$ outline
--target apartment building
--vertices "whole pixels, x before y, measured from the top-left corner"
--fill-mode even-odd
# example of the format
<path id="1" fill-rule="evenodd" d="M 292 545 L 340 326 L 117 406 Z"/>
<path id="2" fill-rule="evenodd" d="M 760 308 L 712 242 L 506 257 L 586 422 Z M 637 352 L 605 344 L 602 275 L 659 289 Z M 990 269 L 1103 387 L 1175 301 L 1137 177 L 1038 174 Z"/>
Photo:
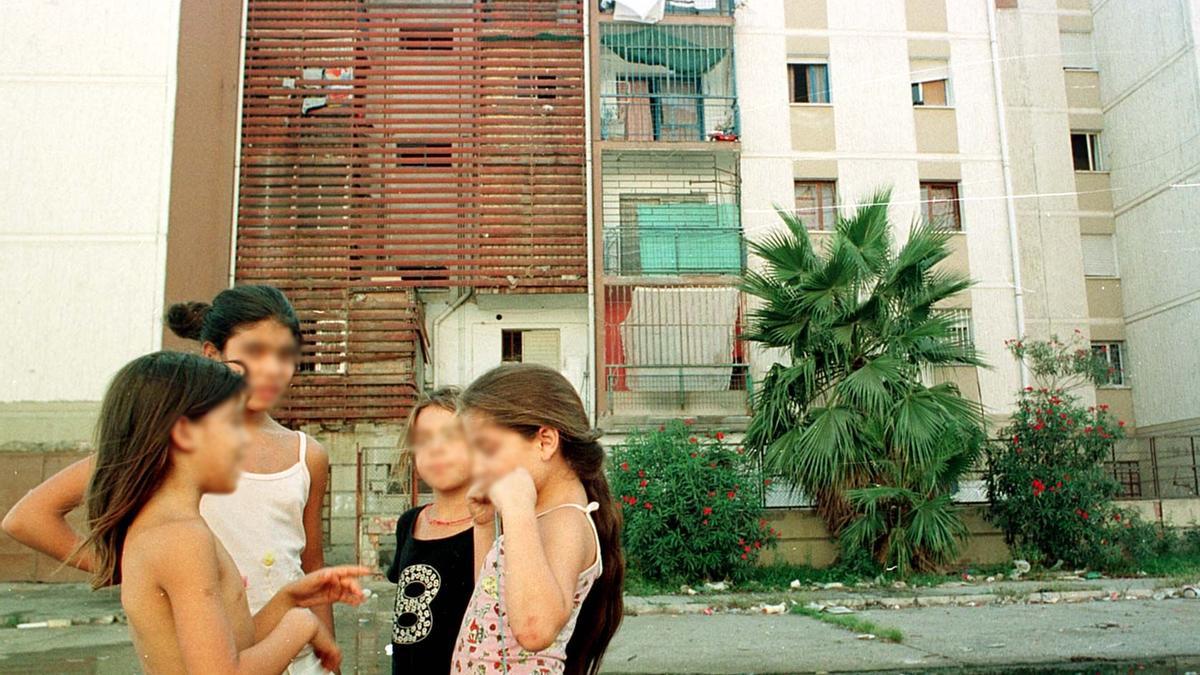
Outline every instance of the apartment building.
<path id="1" fill-rule="evenodd" d="M 0 442 L 20 451 L 50 450 L 27 475 L 48 473 L 86 445 L 106 380 L 127 359 L 155 348 L 184 346 L 162 330 L 160 311 L 169 302 L 210 297 L 229 283 L 272 283 L 293 297 L 307 330 L 304 364 L 281 418 L 319 435 L 334 459 L 328 514 L 332 560 L 367 560 L 414 489 L 389 476 L 406 413 L 421 388 L 464 383 L 501 362 L 528 361 L 556 366 L 571 379 L 614 443 L 630 428 L 682 416 L 734 433 L 745 422 L 754 386 L 772 358 L 739 341 L 749 307 L 736 287 L 740 273 L 758 264 L 745 244 L 780 225 L 774 207 L 794 208 L 820 239 L 840 213 L 887 185 L 900 237 L 916 216 L 936 220 L 953 232 L 951 265 L 978 283 L 946 306 L 991 367 L 942 369 L 929 378 L 954 381 L 1000 422 L 1024 376 L 1002 347 L 1010 337 L 1080 336 L 1111 362 L 1114 376 L 1094 397 L 1126 419 L 1135 438 L 1111 459 L 1128 495 L 1171 496 L 1197 493 L 1195 447 L 1200 412 L 1190 375 L 1200 369 L 1187 339 L 1200 324 L 1197 300 L 1200 92 L 1197 0 L 663 0 L 661 18 L 632 20 L 627 3 L 607 0 L 477 0 L 298 3 L 262 0 L 166 3 L 126 0 L 109 8 L 36 4 L 0 28 L 0 86 L 9 93 L 3 149 L 26 173 L 0 188 L 5 287 L 4 312 L 15 327 L 0 408 Z"/>

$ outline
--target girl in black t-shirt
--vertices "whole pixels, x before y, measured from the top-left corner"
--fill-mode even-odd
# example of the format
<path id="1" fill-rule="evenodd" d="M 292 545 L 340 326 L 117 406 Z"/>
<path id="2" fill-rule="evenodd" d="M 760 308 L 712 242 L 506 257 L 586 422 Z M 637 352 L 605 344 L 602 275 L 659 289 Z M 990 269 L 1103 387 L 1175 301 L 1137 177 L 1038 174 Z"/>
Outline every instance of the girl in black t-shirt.
<path id="1" fill-rule="evenodd" d="M 474 586 L 474 548 L 472 520 L 466 504 L 466 495 L 471 480 L 471 457 L 456 416 L 458 389 L 447 387 L 432 392 L 414 407 L 407 427 L 406 454 L 417 474 L 433 491 L 433 503 L 408 510 L 398 519 L 396 533 L 397 546 L 395 556 L 387 574 L 388 579 L 397 584 L 392 641 L 393 675 L 449 673 L 451 656 L 465 610 Z"/>

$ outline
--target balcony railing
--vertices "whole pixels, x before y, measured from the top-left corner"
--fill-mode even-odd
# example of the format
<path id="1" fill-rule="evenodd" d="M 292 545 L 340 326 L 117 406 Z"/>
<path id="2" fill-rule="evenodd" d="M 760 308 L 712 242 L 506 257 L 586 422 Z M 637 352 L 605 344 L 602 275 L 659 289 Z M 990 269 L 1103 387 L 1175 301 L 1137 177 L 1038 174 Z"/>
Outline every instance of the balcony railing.
<path id="1" fill-rule="evenodd" d="M 739 136 L 737 100 L 731 96 L 718 96 L 663 94 L 631 94 L 622 95 L 601 95 L 601 139 L 615 141 L 714 142 L 735 141 Z"/>
<path id="2" fill-rule="evenodd" d="M 665 14 L 675 15 L 732 16 L 737 5 L 737 0 L 667 0 L 664 9 Z M 598 4 L 601 12 L 611 14 L 616 4 L 614 0 L 599 0 Z"/>
<path id="3" fill-rule="evenodd" d="M 624 417 L 632 416 L 647 417 L 680 415 L 697 416 L 717 415 L 724 416 L 748 414 L 751 389 L 749 366 L 743 362 L 713 365 L 665 365 L 643 366 L 612 364 L 606 366 L 607 411 L 610 415 Z"/>
<path id="4" fill-rule="evenodd" d="M 604 270 L 609 275 L 627 276 L 739 275 L 745 270 L 746 258 L 745 241 L 736 220 L 717 226 L 675 224 L 665 220 L 656 223 L 644 216 L 656 213 L 652 208 L 644 208 L 636 226 L 608 228 L 604 230 Z M 717 210 L 715 204 L 707 210 Z"/>

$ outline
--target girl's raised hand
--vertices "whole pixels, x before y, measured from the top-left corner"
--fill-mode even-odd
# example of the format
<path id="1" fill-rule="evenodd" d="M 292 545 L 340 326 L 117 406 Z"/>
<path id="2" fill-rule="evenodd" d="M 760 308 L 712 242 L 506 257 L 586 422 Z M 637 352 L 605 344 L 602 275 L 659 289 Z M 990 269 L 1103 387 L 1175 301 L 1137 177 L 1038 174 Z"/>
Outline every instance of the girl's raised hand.
<path id="1" fill-rule="evenodd" d="M 531 511 L 535 508 L 537 499 L 537 491 L 532 477 L 526 469 L 518 467 L 492 484 L 488 493 L 489 498 L 502 516 L 515 510 L 526 508 Z"/>
<path id="2" fill-rule="evenodd" d="M 344 565 L 324 568 L 313 572 L 289 584 L 286 589 L 296 606 L 303 607 L 331 604 L 338 602 L 353 605 L 359 605 L 366 598 L 356 578 L 371 574 L 371 569 L 363 566 Z"/>

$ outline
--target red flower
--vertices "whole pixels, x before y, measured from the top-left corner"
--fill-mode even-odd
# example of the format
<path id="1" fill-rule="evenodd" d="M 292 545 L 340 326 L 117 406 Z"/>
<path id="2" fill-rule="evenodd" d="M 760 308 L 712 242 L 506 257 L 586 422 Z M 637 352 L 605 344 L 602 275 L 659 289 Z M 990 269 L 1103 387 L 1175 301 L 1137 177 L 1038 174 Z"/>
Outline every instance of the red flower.
<path id="1" fill-rule="evenodd" d="M 748 560 L 748 556 L 746 553 L 742 553 L 744 554 L 741 554 L 741 559 L 744 560 Z"/>
<path id="2" fill-rule="evenodd" d="M 639 487 L 644 488 L 648 485 L 648 480 L 644 479 L 640 481 Z"/>
<path id="3" fill-rule="evenodd" d="M 759 541 L 755 541 L 754 544 L 754 548 L 757 549 L 761 549 L 761 542 Z"/>
<path id="4" fill-rule="evenodd" d="M 698 439 L 695 437 L 690 437 L 689 439 L 689 443 L 694 444 L 698 443 Z"/>
<path id="5" fill-rule="evenodd" d="M 743 550 L 748 553 L 749 552 L 751 551 L 751 546 L 749 545 L 745 545 L 744 547 L 743 545 Z"/>
<path id="6" fill-rule="evenodd" d="M 710 498 L 715 497 L 716 493 L 715 491 L 709 491 L 708 493 L 708 497 Z"/>
<path id="7" fill-rule="evenodd" d="M 713 511 L 712 507 L 707 507 L 707 506 L 702 509 L 702 514 L 706 516 L 711 515 Z"/>
<path id="8" fill-rule="evenodd" d="M 694 424 L 695 420 L 690 418 L 686 418 L 683 422 L 686 426 L 690 426 Z"/>
<path id="9" fill-rule="evenodd" d="M 722 432 L 717 432 L 716 435 L 717 440 L 724 440 L 725 436 L 726 435 Z"/>
<path id="10" fill-rule="evenodd" d="M 639 478 L 645 478 L 645 474 L 646 475 L 644 470 L 638 470 L 637 474 Z"/>
<path id="11" fill-rule="evenodd" d="M 1114 514 L 1114 517 L 1113 515 L 1114 520 L 1119 522 L 1121 519 L 1121 515 L 1119 512 Z"/>
<path id="12" fill-rule="evenodd" d="M 763 481 L 764 486 L 770 486 L 772 483 L 772 479 L 768 478 Z"/>
<path id="13" fill-rule="evenodd" d="M 1125 422 L 1124 420 L 1119 420 L 1118 422 L 1118 426 L 1120 427 L 1124 427 L 1126 423 Z"/>
<path id="14" fill-rule="evenodd" d="M 709 523 L 708 519 L 704 519 L 702 522 L 703 525 L 708 525 Z"/>
<path id="15" fill-rule="evenodd" d="M 735 499 L 736 495 L 736 492 L 732 491 L 728 491 L 730 492 L 727 492 L 727 497 L 730 501 L 731 500 Z"/>
<path id="16" fill-rule="evenodd" d="M 629 470 L 629 466 L 627 462 L 622 462 L 620 466 L 621 470 L 623 471 L 627 471 Z"/>
<path id="17" fill-rule="evenodd" d="M 647 510 L 652 510 L 653 506 L 651 502 L 646 502 L 645 501 L 644 506 Z"/>
<path id="18" fill-rule="evenodd" d="M 691 458 L 695 458 L 698 456 L 697 453 L 693 452 L 689 454 Z"/>
<path id="19" fill-rule="evenodd" d="M 1044 483 L 1038 479 L 1033 479 L 1032 484 L 1033 493 L 1035 497 L 1040 495 L 1046 490 Z"/>
<path id="20" fill-rule="evenodd" d="M 713 461 L 714 462 L 710 462 L 710 467 L 712 468 L 716 468 L 717 466 L 717 462 Z"/>

